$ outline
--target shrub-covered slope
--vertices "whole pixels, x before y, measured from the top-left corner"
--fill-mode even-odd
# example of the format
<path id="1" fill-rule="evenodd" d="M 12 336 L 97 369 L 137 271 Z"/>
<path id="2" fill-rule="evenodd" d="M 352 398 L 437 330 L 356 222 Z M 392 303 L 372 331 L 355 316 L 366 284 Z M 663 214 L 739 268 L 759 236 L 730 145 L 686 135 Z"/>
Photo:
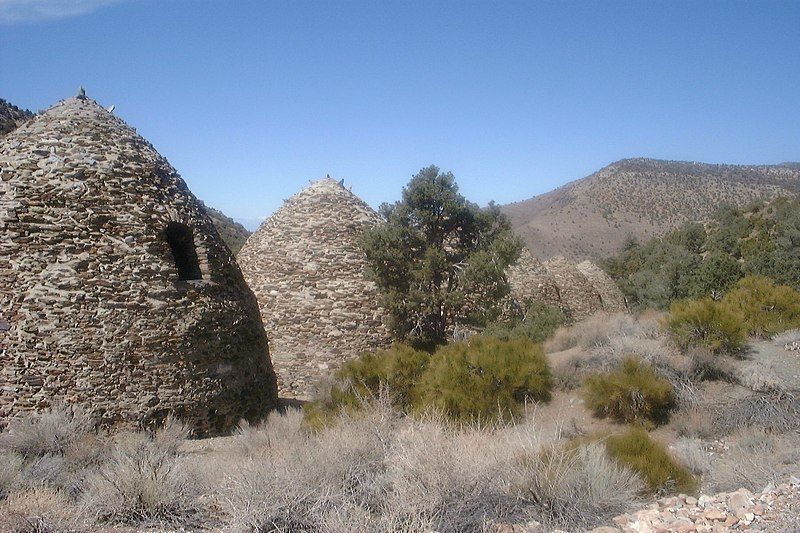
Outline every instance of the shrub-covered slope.
<path id="1" fill-rule="evenodd" d="M 708 219 L 722 204 L 744 205 L 753 200 L 797 193 L 800 187 L 800 166 L 790 163 L 757 166 L 719 165 L 638 158 L 618 161 L 585 178 L 572 182 L 552 191 L 527 200 L 506 205 L 502 209 L 509 216 L 516 231 L 542 260 L 559 254 L 573 260 L 604 257 L 617 252 L 628 236 L 644 239 L 663 234 L 687 221 Z"/>

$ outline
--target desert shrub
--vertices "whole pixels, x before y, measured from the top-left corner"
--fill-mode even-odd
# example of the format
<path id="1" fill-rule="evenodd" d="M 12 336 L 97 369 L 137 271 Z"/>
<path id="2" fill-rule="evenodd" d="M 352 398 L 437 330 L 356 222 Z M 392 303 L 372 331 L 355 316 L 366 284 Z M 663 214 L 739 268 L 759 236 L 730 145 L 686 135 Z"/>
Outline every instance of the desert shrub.
<path id="1" fill-rule="evenodd" d="M 0 503 L 0 531 L 7 533 L 73 533 L 90 529 L 81 509 L 75 507 L 66 495 L 56 490 L 48 488 L 37 488 L 30 490 L 12 493 L 4 502 Z"/>
<path id="2" fill-rule="evenodd" d="M 13 452 L 0 452 L 0 499 L 4 498 L 15 486 L 21 471 L 23 463 L 22 457 L 18 454 Z"/>
<path id="3" fill-rule="evenodd" d="M 794 392 L 777 390 L 768 392 L 752 394 L 746 397 L 717 403 L 711 408 L 715 430 L 725 435 L 741 429 L 754 427 L 773 431 L 782 432 L 794 431 L 800 429 L 800 400 Z"/>
<path id="4" fill-rule="evenodd" d="M 698 346 L 707 348 L 715 353 L 727 352 L 732 353 L 738 352 L 744 347 L 747 336 L 747 331 L 744 318 L 728 306 L 708 298 L 696 300 L 686 300 L 673 303 L 670 309 L 670 314 L 666 322 L 675 342 L 684 350 L 692 346 Z"/>
<path id="5" fill-rule="evenodd" d="M 42 457 L 48 455 L 63 455 L 73 442 L 78 441 L 94 430 L 94 424 L 88 414 L 76 407 L 57 406 L 40 413 L 28 413 L 11 420 L 0 436 L 0 450 L 4 450 L 16 452 L 25 458 Z"/>
<path id="6" fill-rule="evenodd" d="M 398 406 L 405 408 L 411 405 L 413 401 L 414 390 L 430 359 L 430 355 L 424 351 L 416 350 L 406 345 L 398 344 L 387 350 L 363 354 L 359 358 L 346 362 L 336 375 L 339 379 L 348 383 L 360 396 L 369 397 L 377 395 L 382 386 L 388 388 L 389 393 Z"/>
<path id="7" fill-rule="evenodd" d="M 770 337 L 776 334 L 793 328 L 800 327 L 800 293 L 791 287 L 784 285 L 777 285 L 768 278 L 757 276 L 748 276 L 738 281 L 733 290 L 726 294 L 723 300 L 723 304 L 731 308 L 736 313 L 744 317 L 744 322 L 749 333 L 761 337 Z"/>
<path id="8" fill-rule="evenodd" d="M 485 428 L 469 427 L 457 430 L 434 416 L 419 421 L 415 421 L 399 433 L 387 459 L 387 479 L 390 489 L 382 508 L 383 523 L 387 531 L 403 531 L 476 532 L 485 531 L 488 523 L 508 517 L 514 510 L 513 496 L 507 493 L 505 484 L 508 449 Z"/>
<path id="9" fill-rule="evenodd" d="M 590 376 L 584 381 L 584 396 L 588 407 L 599 417 L 610 417 L 620 422 L 647 424 L 661 424 L 668 421 L 670 412 L 676 405 L 674 390 L 670 382 L 658 376 L 650 366 L 634 358 L 626 358 L 618 371 Z"/>
<path id="10" fill-rule="evenodd" d="M 142 526 L 151 524 L 166 525 L 196 524 L 203 520 L 205 510 L 201 498 L 204 488 L 203 479 L 188 461 L 182 461 L 178 452 L 179 447 L 188 436 L 188 427 L 169 418 L 153 433 L 121 433 L 116 436 L 108 460 L 93 474 L 88 477 L 82 499 L 87 508 L 95 512 L 98 519 L 109 522 Z"/>
<path id="11" fill-rule="evenodd" d="M 715 430 L 714 417 L 710 411 L 699 406 L 692 406 L 685 409 L 682 409 L 673 415 L 671 423 L 680 437 L 696 438 L 702 440 L 713 440 L 719 436 Z"/>
<path id="12" fill-rule="evenodd" d="M 709 349 L 701 346 L 692 346 L 687 351 L 687 355 L 691 361 L 690 374 L 693 380 L 698 381 L 724 381 L 732 383 L 737 383 L 739 374 L 734 361 L 729 357 L 722 354 L 716 354 Z"/>
<path id="13" fill-rule="evenodd" d="M 762 428 L 752 428 L 735 433 L 730 437 L 728 450 L 714 463 L 708 478 L 708 483 L 711 489 L 717 492 L 737 490 L 742 487 L 752 491 L 761 491 L 769 484 L 779 485 L 790 475 L 795 474 L 800 456 L 800 437 L 794 433 L 780 435 L 767 433 Z"/>
<path id="14" fill-rule="evenodd" d="M 541 347 L 527 339 L 504 341 L 489 337 L 475 337 L 467 343 L 455 343 L 441 348 L 432 356 L 429 367 L 421 379 L 418 391 L 419 397 L 416 406 L 418 410 L 433 408 L 456 420 L 486 422 L 499 419 L 506 420 L 519 415 L 524 404 L 529 401 L 549 401 L 552 386 L 550 369 Z"/>
<path id="15" fill-rule="evenodd" d="M 492 336 L 504 340 L 509 340 L 521 338 L 527 338 L 534 342 L 543 342 L 552 336 L 558 327 L 565 323 L 566 317 L 560 308 L 535 301 L 527 305 L 524 311 L 521 315 L 510 320 L 491 323 L 482 331 L 485 336 Z"/>
<path id="16" fill-rule="evenodd" d="M 705 476 L 711 469 L 711 457 L 705 446 L 701 440 L 696 438 L 684 438 L 677 439 L 671 450 L 676 460 L 696 476 Z"/>
<path id="17" fill-rule="evenodd" d="M 515 482 L 523 498 L 535 503 L 540 509 L 541 517 L 548 528 L 576 530 L 584 530 L 625 511 L 638 500 L 638 496 L 645 486 L 640 476 L 627 467 L 611 459 L 603 446 L 596 442 L 566 448 L 558 446 L 548 446 L 543 450 L 534 450 L 522 456 L 516 465 L 517 475 Z"/>
<path id="18" fill-rule="evenodd" d="M 354 531 L 374 529 L 369 518 L 370 514 L 378 509 L 385 495 L 385 458 L 392 440 L 398 418 L 387 401 L 371 402 L 358 412 L 342 412 L 337 423 L 309 435 L 307 443 L 301 446 L 271 446 L 252 456 L 245 456 L 228 478 L 224 492 L 223 504 L 231 527 L 235 530 L 268 531 Z M 299 416 L 285 421 L 289 425 L 295 422 L 294 431 L 301 431 Z M 332 523 L 349 524 L 348 529 L 329 529 Z"/>
<path id="19" fill-rule="evenodd" d="M 687 469 L 678 464 L 669 454 L 664 446 L 651 438 L 647 432 L 640 428 L 630 428 L 626 433 L 608 436 L 604 441 L 606 447 L 611 457 L 640 474 L 647 484 L 650 490 L 657 493 L 685 493 L 690 494 L 696 492 L 698 487 L 698 482 Z"/>
<path id="20" fill-rule="evenodd" d="M 402 344 L 396 344 L 387 350 L 363 353 L 356 359 L 347 362 L 336 372 L 335 381 L 324 395 L 312 402 L 305 404 L 303 408 L 307 426 L 312 429 L 318 429 L 335 422 L 337 415 L 344 409 L 359 409 L 363 402 L 375 398 L 383 393 L 388 394 L 394 404 L 401 409 L 408 409 L 414 401 L 415 389 L 430 360 L 430 354 Z"/>
<path id="21" fill-rule="evenodd" d="M 273 411 L 264 422 L 251 426 L 247 421 L 243 420 L 234 432 L 234 442 L 240 453 L 247 457 L 254 457 L 279 447 L 296 447 L 308 445 L 308 436 L 303 426 L 303 412 L 299 409 L 288 409 L 283 413 Z"/>

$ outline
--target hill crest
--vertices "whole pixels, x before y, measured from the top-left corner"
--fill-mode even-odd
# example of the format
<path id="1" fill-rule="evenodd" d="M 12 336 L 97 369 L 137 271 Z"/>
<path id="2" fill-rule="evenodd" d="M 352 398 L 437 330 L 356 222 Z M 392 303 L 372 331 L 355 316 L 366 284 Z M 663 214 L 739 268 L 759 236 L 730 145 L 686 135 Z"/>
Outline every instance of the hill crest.
<path id="1" fill-rule="evenodd" d="M 705 220 L 723 204 L 745 205 L 755 200 L 797 194 L 800 189 L 800 165 L 795 163 L 775 165 L 738 165 L 632 158 L 615 162 L 582 179 L 576 180 L 534 198 L 505 205 L 501 208 L 510 218 L 514 227 L 535 255 L 541 259 L 562 255 L 572 260 L 598 259 L 615 253 L 629 236 L 645 239 L 661 234 L 689 220 Z"/>

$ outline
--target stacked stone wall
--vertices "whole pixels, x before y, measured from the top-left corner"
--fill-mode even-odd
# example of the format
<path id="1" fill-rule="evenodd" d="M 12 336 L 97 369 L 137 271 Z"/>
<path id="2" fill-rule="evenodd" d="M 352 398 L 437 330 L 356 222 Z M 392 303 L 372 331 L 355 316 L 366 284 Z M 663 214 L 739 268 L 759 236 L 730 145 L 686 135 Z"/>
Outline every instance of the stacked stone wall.
<path id="1" fill-rule="evenodd" d="M 45 408 L 58 401 L 85 406 L 105 423 L 131 425 L 156 422 L 171 412 L 193 424 L 200 434 L 225 433 L 242 418 L 258 419 L 276 404 L 276 387 L 256 300 L 204 210 L 175 171 L 141 136 L 95 102 L 84 98 L 72 98 L 57 105 L 0 140 L 0 314 L 0 417 L 5 419 L 20 412 Z M 184 224 L 191 233 L 201 279 L 181 280 L 165 230 L 170 223 Z"/>
<path id="2" fill-rule="evenodd" d="M 247 281 L 257 296 L 265 325 L 270 333 L 270 348 L 278 379 L 280 395 L 294 398 L 308 398 L 314 395 L 319 382 L 346 361 L 365 351 L 388 346 L 391 338 L 385 324 L 385 312 L 379 305 L 380 294 L 375 284 L 368 280 L 366 258 L 359 242 L 365 230 L 381 221 L 377 213 L 339 182 L 326 177 L 291 198 L 248 239 L 237 258 Z"/>
<path id="3" fill-rule="evenodd" d="M 561 300 L 555 278 L 538 259 L 533 256 L 528 249 L 524 248 L 521 255 L 516 264 L 510 267 L 507 272 L 507 278 L 512 288 L 511 297 L 521 303 L 531 300 L 557 306 L 561 305 Z"/>
<path id="4" fill-rule="evenodd" d="M 600 296 L 603 309 L 610 312 L 623 312 L 627 310 L 627 307 L 624 295 L 611 277 L 599 267 L 590 261 L 586 260 L 576 265 L 576 267 L 586 278 Z"/>
<path id="5" fill-rule="evenodd" d="M 562 256 L 556 256 L 544 262 L 544 266 L 554 279 L 558 288 L 562 306 L 568 309 L 572 320 L 581 320 L 603 309 L 600 295 L 582 273 Z"/>

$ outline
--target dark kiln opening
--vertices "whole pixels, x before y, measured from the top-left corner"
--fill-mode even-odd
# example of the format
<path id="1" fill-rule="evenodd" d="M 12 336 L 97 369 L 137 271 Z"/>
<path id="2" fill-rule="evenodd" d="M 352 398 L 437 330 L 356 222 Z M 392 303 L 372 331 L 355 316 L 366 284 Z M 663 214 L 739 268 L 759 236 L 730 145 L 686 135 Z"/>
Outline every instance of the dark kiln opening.
<path id="1" fill-rule="evenodd" d="M 170 222 L 165 230 L 165 234 L 170 246 L 181 281 L 182 280 L 198 280 L 202 279 L 202 275 L 199 264 L 197 253 L 194 244 L 192 231 L 187 225 L 176 222 Z"/>

